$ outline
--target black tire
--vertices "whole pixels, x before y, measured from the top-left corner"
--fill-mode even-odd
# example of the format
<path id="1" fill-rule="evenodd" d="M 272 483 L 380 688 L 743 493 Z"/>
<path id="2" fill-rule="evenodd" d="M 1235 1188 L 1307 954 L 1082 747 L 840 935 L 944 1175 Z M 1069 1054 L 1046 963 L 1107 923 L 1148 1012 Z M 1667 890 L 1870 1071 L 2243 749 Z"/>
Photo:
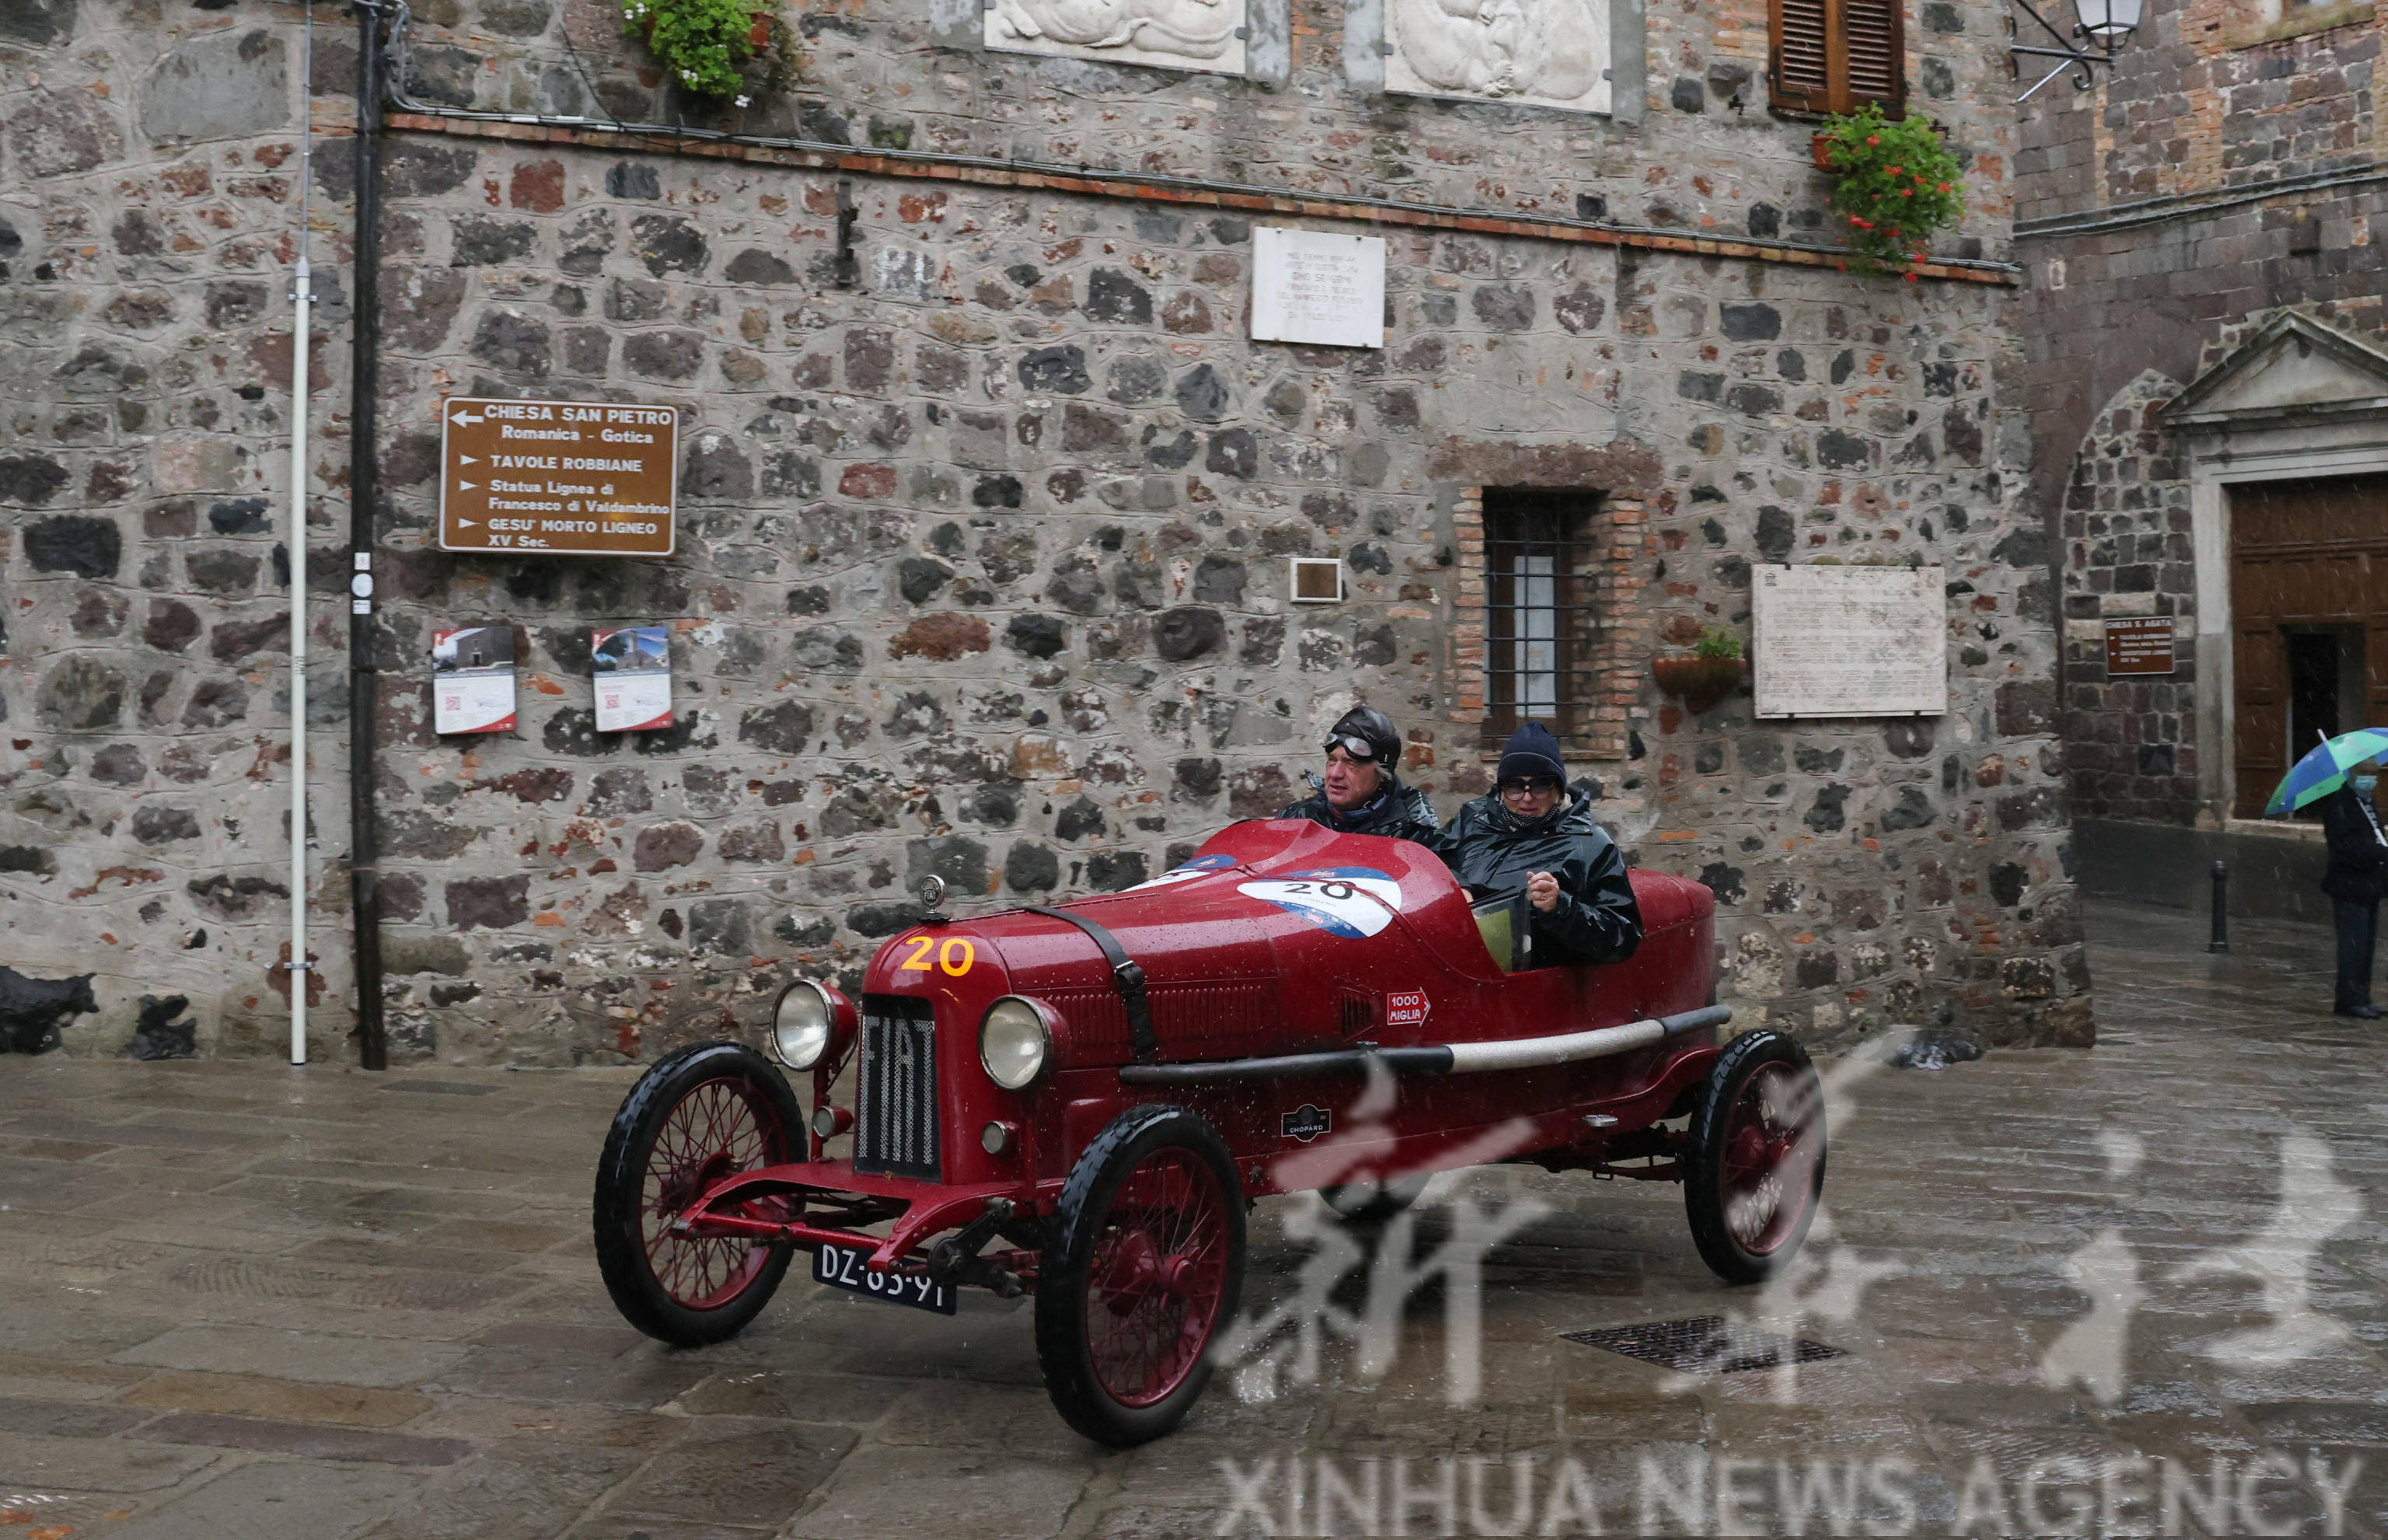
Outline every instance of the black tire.
<path id="1" fill-rule="evenodd" d="M 1231 1157 L 1219 1135 L 1200 1115 L 1180 1107 L 1150 1104 L 1123 1113 L 1085 1150 L 1066 1183 L 1049 1228 L 1035 1293 L 1035 1327 L 1039 1363 L 1049 1396 L 1065 1423 L 1096 1443 L 1123 1449 L 1162 1436 L 1176 1428 L 1203 1391 L 1213 1370 L 1211 1348 L 1238 1310 L 1244 1261 L 1246 1209 Z M 1194 1342 L 1181 1324 L 1173 1334 L 1148 1334 L 1147 1342 L 1168 1342 L 1172 1357 L 1160 1391 L 1144 1403 L 1109 1383 L 1093 1336 L 1105 1314 L 1124 1321 L 1126 1315 L 1089 1297 L 1099 1287 L 1111 1297 L 1132 1297 L 1130 1289 L 1095 1278 L 1099 1257 L 1107 1276 L 1142 1236 L 1158 1270 L 1194 1254 L 1188 1244 L 1159 1256 L 1150 1231 L 1175 1215 L 1194 1214 L 1196 1205 L 1215 1210 L 1201 1217 L 1200 1298 L 1171 1286 L 1143 1285 L 1160 1320 L 1175 1311 L 1181 1323 L 1207 1305 L 1210 1320 Z M 1130 1211 L 1120 1204 L 1124 1185 L 1141 1169 L 1159 1195 L 1173 1178 L 1188 1185 L 1188 1208 Z"/>
<path id="2" fill-rule="evenodd" d="M 1395 1179 L 1380 1186 L 1371 1181 L 1325 1187 L 1318 1190 L 1322 1199 L 1333 1212 L 1345 1220 L 1363 1223 L 1387 1221 L 1415 1205 L 1431 1179 L 1431 1173 Z"/>
<path id="3" fill-rule="evenodd" d="M 1728 1284 L 1757 1284 L 1774 1275 L 1800 1247 L 1818 1206 L 1825 1170 L 1826 1129 L 1821 1086 L 1808 1053 L 1793 1037 L 1763 1029 L 1739 1037 L 1727 1045 L 1694 1097 L 1684 1162 L 1684 1195 L 1691 1233 L 1701 1257 Z M 1752 1209 L 1764 1205 L 1763 1222 L 1753 1221 Z"/>
<path id="4" fill-rule="evenodd" d="M 601 1273 L 615 1305 L 628 1322 L 652 1337 L 680 1347 L 708 1344 L 734 1336 L 768 1303 L 789 1267 L 793 1247 L 667 1240 L 654 1230 L 699 1190 L 730 1172 L 805 1159 L 802 1111 L 785 1078 L 764 1056 L 738 1043 L 709 1042 L 680 1049 L 660 1060 L 634 1086 L 613 1119 L 599 1164 L 593 1199 L 594 1242 Z M 697 1165 L 683 1159 L 656 1170 L 658 1142 L 671 1130 L 676 1147 L 710 1142 L 673 1121 L 674 1112 L 699 1096 L 733 1115 L 752 1118 L 753 1138 L 736 1135 Z M 693 1298 L 688 1291 L 717 1268 L 723 1274 L 721 1286 Z M 657 1248 L 662 1249 L 668 1277 L 657 1272 Z"/>

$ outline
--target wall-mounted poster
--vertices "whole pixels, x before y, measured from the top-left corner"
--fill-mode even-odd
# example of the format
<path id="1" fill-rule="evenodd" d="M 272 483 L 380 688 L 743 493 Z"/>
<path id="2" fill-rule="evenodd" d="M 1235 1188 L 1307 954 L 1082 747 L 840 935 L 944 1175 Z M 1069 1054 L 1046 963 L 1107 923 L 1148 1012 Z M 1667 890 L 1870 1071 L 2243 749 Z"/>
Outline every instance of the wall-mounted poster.
<path id="1" fill-rule="evenodd" d="M 489 626 L 440 630 L 433 632 L 435 732 L 444 734 L 512 732 L 517 724 L 513 631 L 510 626 Z"/>
<path id="2" fill-rule="evenodd" d="M 1935 715 L 1947 712 L 1948 622 L 1944 568 L 1800 565 L 1753 568 L 1754 691 L 1759 719 Z"/>
<path id="3" fill-rule="evenodd" d="M 665 627 L 631 627 L 592 630 L 592 656 L 596 693 L 596 731 L 603 732 L 662 730 L 672 726 L 668 632 Z"/>

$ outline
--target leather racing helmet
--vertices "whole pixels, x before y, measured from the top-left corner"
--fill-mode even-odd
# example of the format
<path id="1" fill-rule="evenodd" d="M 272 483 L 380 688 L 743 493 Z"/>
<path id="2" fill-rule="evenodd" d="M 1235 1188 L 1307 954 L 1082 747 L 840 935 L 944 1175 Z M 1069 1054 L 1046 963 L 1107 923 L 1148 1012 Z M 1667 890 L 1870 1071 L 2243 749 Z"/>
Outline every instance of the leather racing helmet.
<path id="1" fill-rule="evenodd" d="M 1332 728 L 1322 751 L 1329 754 L 1340 746 L 1353 758 L 1388 770 L 1395 769 L 1400 756 L 1402 741 L 1400 732 L 1388 716 L 1373 707 L 1358 706 L 1346 713 Z"/>

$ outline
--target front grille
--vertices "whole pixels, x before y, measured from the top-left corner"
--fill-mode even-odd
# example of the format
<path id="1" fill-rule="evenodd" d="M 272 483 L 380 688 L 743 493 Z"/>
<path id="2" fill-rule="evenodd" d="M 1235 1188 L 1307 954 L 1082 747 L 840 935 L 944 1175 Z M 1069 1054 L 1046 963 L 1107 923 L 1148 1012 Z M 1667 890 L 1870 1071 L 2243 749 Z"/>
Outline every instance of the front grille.
<path id="1" fill-rule="evenodd" d="M 934 1008 L 930 1002 L 907 997 L 865 996 L 861 1019 L 855 1124 L 855 1168 L 861 1173 L 941 1179 Z"/>

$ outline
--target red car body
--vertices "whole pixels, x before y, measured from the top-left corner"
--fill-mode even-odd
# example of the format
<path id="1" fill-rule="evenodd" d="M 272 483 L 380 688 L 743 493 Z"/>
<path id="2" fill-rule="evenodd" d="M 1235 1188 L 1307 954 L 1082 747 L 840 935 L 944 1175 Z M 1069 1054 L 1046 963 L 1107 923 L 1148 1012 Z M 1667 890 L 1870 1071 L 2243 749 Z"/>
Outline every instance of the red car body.
<path id="1" fill-rule="evenodd" d="M 1540 1037 L 1691 1012 L 1714 997 L 1713 895 L 1701 884 L 1640 870 L 1631 874 L 1645 932 L 1632 958 L 1618 964 L 1504 972 L 1486 948 L 1467 896 L 1437 856 L 1413 842 L 1336 833 L 1308 821 L 1232 824 L 1187 864 L 1138 887 L 1070 905 L 1108 929 L 1142 969 L 1162 1063 L 1213 1063 L 1373 1046 L 1383 1049 Z M 817 1135 L 808 1163 L 751 1173 L 747 1181 L 883 1196 L 910 1205 L 886 1236 L 869 1238 L 877 1267 L 894 1266 L 924 1239 L 974 1217 L 991 1196 L 1031 1206 L 1057 1192 L 1082 1152 L 1122 1111 L 1164 1093 L 1120 1079 L 1134 1060 L 1126 1012 L 1098 946 L 1069 923 L 1018 910 L 907 929 L 881 948 L 864 976 L 865 1020 L 885 1001 L 920 1001 L 934 1013 L 934 1177 L 918 1159 L 832 1159 Z M 1609 1139 L 1657 1121 L 1716 1055 L 1711 1036 L 1698 1033 L 1613 1057 L 1515 1072 L 1408 1079 L 1381 1136 L 1346 1151 L 1360 1174 L 1404 1175 L 1444 1168 L 1439 1157 L 1527 1118 L 1524 1149 L 1591 1165 Z M 1168 1084 L 1165 1098 L 1200 1113 L 1226 1139 L 1251 1199 L 1280 1193 L 1279 1161 L 1316 1139 L 1315 1120 L 1286 1121 L 1307 1106 L 1333 1120 L 1362 1083 L 1349 1071 L 1315 1075 Z M 975 1034 L 988 1007 L 1009 994 L 1045 1000 L 1062 1017 L 1051 1070 L 1025 1091 L 1004 1091 L 980 1069 Z M 1245 887 L 1362 872 L 1381 874 L 1401 895 L 1375 935 L 1349 935 L 1312 915 L 1337 911 L 1248 894 Z M 866 1044 L 857 1090 L 857 1143 L 875 1143 L 872 1120 L 910 1114 L 918 1102 L 870 1094 L 871 1076 L 894 1068 Z M 1011 1123 L 1020 1135 L 1005 1154 L 985 1153 L 980 1133 L 988 1122 Z M 828 1106 L 838 1063 L 814 1071 L 813 1106 Z M 1388 1010 L 1399 996 L 1423 996 L 1425 1010 Z M 1618 1123 L 1597 1134 L 1585 1118 L 1606 1114 Z"/>
<path id="2" fill-rule="evenodd" d="M 883 944 L 864 974 L 859 1008 L 820 985 L 838 1024 L 813 1067 L 807 1118 L 774 1068 L 734 1044 L 699 1045 L 654 1067 L 618 1115 L 598 1181 L 599 1256 L 624 1315 L 667 1341 L 705 1342 L 739 1329 L 777 1282 L 790 1249 L 867 1248 L 867 1273 L 1039 1295 L 1039 1352 L 1062 1415 L 1095 1438 L 1127 1444 L 1168 1431 L 1208 1374 L 1186 1356 L 1118 1372 L 1054 1364 L 1101 1334 L 1098 1298 L 1120 1314 L 1161 1301 L 1200 1326 L 1164 1323 L 1199 1360 L 1237 1296 L 1248 1201 L 1308 1189 L 1373 1194 L 1437 1171 L 1504 1159 L 1656 1179 L 1686 1179 L 1696 1241 L 1721 1274 L 1747 1281 L 1797 1245 L 1823 1175 L 1822 1116 L 1804 1053 L 1777 1033 L 1745 1036 L 1721 1063 L 1712 894 L 1697 882 L 1632 872 L 1645 936 L 1629 961 L 1505 971 L 1452 873 L 1424 846 L 1293 820 L 1233 824 L 1184 865 L 1137 887 L 1051 909 L 931 918 Z M 1046 1025 L 1047 1052 L 1027 1085 L 1006 1090 L 982 1058 L 982 1025 L 1007 998 L 1029 1002 Z M 1057 1271 L 1084 1308 L 1047 1318 Z M 1164 1121 L 1179 1133 L 1131 1139 Z M 1137 994 L 1150 1028 L 1139 1054 Z M 1690 1115 L 1689 1133 L 1657 1126 Z"/>

